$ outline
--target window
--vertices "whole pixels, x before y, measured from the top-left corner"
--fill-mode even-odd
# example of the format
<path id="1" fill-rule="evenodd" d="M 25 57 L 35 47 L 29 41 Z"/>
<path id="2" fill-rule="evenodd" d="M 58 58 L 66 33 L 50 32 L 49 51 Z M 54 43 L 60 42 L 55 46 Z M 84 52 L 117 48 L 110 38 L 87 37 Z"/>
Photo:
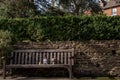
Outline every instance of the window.
<path id="1" fill-rule="evenodd" d="M 98 0 L 92 0 L 97 3 L 98 3 Z"/>
<path id="2" fill-rule="evenodd" d="M 117 14 L 117 8 L 113 8 L 112 11 L 112 16 L 118 15 Z"/>

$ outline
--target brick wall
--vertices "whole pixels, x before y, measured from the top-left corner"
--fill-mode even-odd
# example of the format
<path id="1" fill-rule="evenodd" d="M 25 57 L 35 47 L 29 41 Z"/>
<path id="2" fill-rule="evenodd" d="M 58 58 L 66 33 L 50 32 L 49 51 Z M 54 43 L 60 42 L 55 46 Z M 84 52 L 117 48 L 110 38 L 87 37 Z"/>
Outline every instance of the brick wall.
<path id="1" fill-rule="evenodd" d="M 74 64 L 73 69 L 74 75 L 83 76 L 120 76 L 120 41 L 118 40 L 104 41 L 106 40 L 102 41 L 98 41 L 93 40 L 89 41 L 59 41 L 49 42 L 51 41 L 47 42 L 37 42 L 39 43 L 32 42 L 28 43 L 26 42 L 22 43 L 18 43 L 12 47 L 14 47 L 14 49 L 28 49 L 35 48 L 39 49 L 39 48 L 41 49 L 46 48 L 44 49 L 49 48 L 74 48 L 75 50 L 75 66 Z"/>
<path id="2" fill-rule="evenodd" d="M 112 14 L 112 9 L 115 8 L 117 9 L 117 15 L 119 15 L 120 17 L 120 6 L 116 7 L 114 7 L 102 10 L 104 11 L 102 12 L 108 16 L 112 16 L 113 12 Z"/>

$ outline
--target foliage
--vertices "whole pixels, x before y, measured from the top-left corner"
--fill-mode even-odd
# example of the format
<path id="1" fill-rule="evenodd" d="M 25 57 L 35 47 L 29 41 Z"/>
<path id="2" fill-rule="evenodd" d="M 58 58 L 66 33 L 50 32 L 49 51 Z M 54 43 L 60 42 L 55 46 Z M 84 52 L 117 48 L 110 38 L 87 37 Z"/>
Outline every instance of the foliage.
<path id="1" fill-rule="evenodd" d="M 27 30 L 26 30 L 30 39 L 30 40 L 35 41 L 40 41 L 43 37 L 41 26 L 41 24 L 38 24 L 40 23 L 36 20 L 35 19 L 36 23 L 34 21 L 30 21 L 31 24 L 28 26 Z"/>
<path id="2" fill-rule="evenodd" d="M 51 1 L 47 0 L 0 0 L 0 17 L 3 16 L 1 17 L 12 18 L 10 17 L 15 18 L 25 18 L 41 15 L 53 15 L 51 16 L 58 15 L 62 15 L 62 16 L 66 14 L 77 15 L 82 14 L 86 11 L 90 11 L 92 13 L 97 13 L 97 15 L 100 11 L 101 13 L 101 7 L 96 3 L 92 0 L 49 0 Z"/>
<path id="3" fill-rule="evenodd" d="M 36 11 L 34 3 L 32 1 L 26 0 L 0 0 L 0 16 L 7 17 L 13 17 L 11 18 L 20 17 L 31 17 L 35 15 L 35 9 Z"/>
<path id="4" fill-rule="evenodd" d="M 6 56 L 10 54 L 7 53 L 9 53 L 11 49 L 12 35 L 9 31 L 5 30 L 7 31 L 0 30 L 0 60 L 2 56 Z"/>
<path id="5" fill-rule="evenodd" d="M 63 15 L 67 13 L 68 15 L 68 13 L 73 15 L 77 15 L 84 14 L 85 11 L 90 11 L 93 15 L 95 13 L 100 14 L 98 13 L 102 12 L 102 8 L 100 7 L 98 3 L 97 3 L 92 0 L 49 0 L 51 1 L 45 0 L 36 0 L 36 2 L 35 2 L 38 6 L 38 7 L 42 12 L 46 12 L 50 14 L 51 14 L 55 15 L 53 14 Z"/>
<path id="6" fill-rule="evenodd" d="M 69 10 L 74 14 L 78 14 L 76 15 L 80 14 L 83 14 L 85 10 L 86 11 L 89 10 L 94 13 L 99 13 L 101 10 L 100 6 L 92 0 L 59 0 L 61 5 L 65 8 L 71 9 Z"/>
<path id="7" fill-rule="evenodd" d="M 103 16 L 99 16 L 93 15 L 95 16 L 68 16 L 60 17 L 62 16 L 46 17 L 28 18 L 27 19 L 23 18 L 5 19 L 0 19 L 0 29 L 2 30 L 6 30 L 10 31 L 13 35 L 14 36 L 13 41 L 26 41 L 24 40 L 31 41 L 43 41 L 48 40 L 55 41 L 59 40 L 60 41 L 81 40 L 92 40 L 90 39 L 97 40 L 109 40 L 114 39 L 119 40 L 120 38 L 120 18 L 119 16 L 111 17 Z"/>

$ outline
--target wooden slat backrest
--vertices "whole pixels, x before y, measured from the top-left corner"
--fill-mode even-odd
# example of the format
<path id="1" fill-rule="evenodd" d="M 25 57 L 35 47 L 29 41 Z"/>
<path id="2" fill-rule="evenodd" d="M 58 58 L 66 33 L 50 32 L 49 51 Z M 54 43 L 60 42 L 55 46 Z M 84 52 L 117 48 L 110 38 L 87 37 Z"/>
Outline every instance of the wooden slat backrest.
<path id="1" fill-rule="evenodd" d="M 45 57 L 49 60 L 48 64 L 50 64 L 53 57 L 54 58 L 58 61 L 57 62 L 56 64 L 70 64 L 70 57 L 74 56 L 74 49 L 30 49 L 28 50 L 14 50 L 11 55 L 12 55 L 13 59 L 11 63 L 14 64 L 43 64 L 43 60 Z M 72 64 L 73 66 L 74 62 L 72 59 Z"/>

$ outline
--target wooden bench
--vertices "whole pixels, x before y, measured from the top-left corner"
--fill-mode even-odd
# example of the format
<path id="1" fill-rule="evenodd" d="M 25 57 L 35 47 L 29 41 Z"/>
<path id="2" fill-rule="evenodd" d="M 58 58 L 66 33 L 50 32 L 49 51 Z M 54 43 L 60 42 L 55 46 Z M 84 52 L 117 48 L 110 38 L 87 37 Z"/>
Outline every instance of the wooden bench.
<path id="1" fill-rule="evenodd" d="M 4 57 L 3 62 L 3 79 L 7 78 L 6 77 L 6 70 L 11 69 L 11 70 L 15 68 L 15 69 L 18 68 L 61 68 L 59 67 L 66 68 L 69 72 L 69 78 L 72 78 L 72 67 L 74 64 L 74 60 L 70 58 L 74 56 L 74 49 L 28 49 L 26 50 L 15 50 L 11 53 L 11 57 L 8 59 L 10 59 L 8 64 L 7 58 L 5 59 Z M 44 59 L 48 60 L 47 61 L 47 63 L 44 62 Z M 53 58 L 55 62 L 53 64 Z"/>

